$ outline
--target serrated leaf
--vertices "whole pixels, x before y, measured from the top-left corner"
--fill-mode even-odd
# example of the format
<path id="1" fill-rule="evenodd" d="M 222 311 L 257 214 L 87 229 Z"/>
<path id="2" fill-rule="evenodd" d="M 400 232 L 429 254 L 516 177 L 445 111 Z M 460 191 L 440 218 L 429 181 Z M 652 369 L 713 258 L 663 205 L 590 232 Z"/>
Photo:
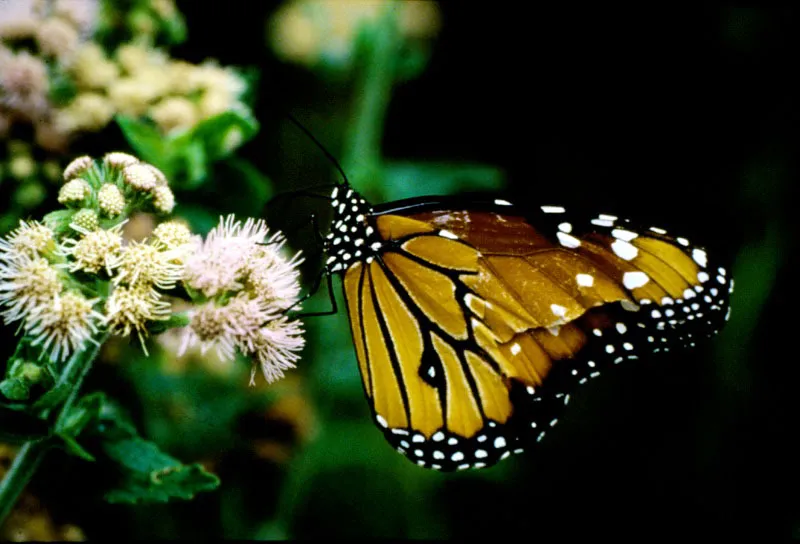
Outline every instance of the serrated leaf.
<path id="1" fill-rule="evenodd" d="M 106 493 L 105 498 L 109 503 L 165 502 L 173 498 L 190 499 L 200 492 L 216 489 L 220 482 L 216 476 L 208 472 L 199 464 L 184 465 L 170 456 L 164 453 L 153 443 L 137 437 L 104 443 L 103 449 L 107 456 L 118 463 L 123 470 L 123 476 L 114 489 Z"/>

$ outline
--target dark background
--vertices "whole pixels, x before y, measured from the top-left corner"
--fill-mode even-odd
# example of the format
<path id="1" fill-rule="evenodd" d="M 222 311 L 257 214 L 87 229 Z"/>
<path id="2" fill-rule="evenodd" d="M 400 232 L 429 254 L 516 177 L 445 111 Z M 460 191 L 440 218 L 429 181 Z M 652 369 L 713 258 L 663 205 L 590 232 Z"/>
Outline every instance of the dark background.
<path id="1" fill-rule="evenodd" d="M 420 78 L 397 86 L 387 118 L 383 149 L 387 157 L 481 161 L 503 167 L 515 202 L 558 203 L 641 217 L 707 241 L 709 249 L 755 272 L 747 277 L 770 295 L 763 307 L 733 307 L 744 338 L 723 333 L 713 344 L 689 353 L 658 357 L 590 385 L 577 398 L 562 427 L 538 451 L 525 455 L 512 482 L 449 477 L 434 501 L 445 536 L 512 536 L 535 539 L 540 535 L 737 536 L 788 537 L 798 530 L 796 418 L 798 373 L 794 330 L 797 272 L 794 189 L 798 143 L 797 10 L 717 9 L 513 9 L 509 3 L 443 3 L 443 26 L 428 69 Z M 325 128 L 336 87 L 327 88 L 303 69 L 275 61 L 264 46 L 264 6 L 230 1 L 225 9 L 209 11 L 203 3 L 183 3 L 191 38 L 176 55 L 198 60 L 212 55 L 225 64 L 260 66 L 262 75 L 257 114 L 265 130 L 245 151 L 280 185 L 292 186 L 324 181 L 329 167 L 310 146 L 300 158 L 286 152 L 278 129 L 287 111 L 302 119 L 336 155 L 338 142 Z M 356 527 L 341 529 L 353 511 L 315 511 L 311 506 L 299 517 L 297 535 L 364 534 Z M 770 225 L 780 233 L 760 276 L 759 250 Z M 314 482 L 321 495 L 349 485 L 346 473 L 333 482 Z M 402 482 L 386 481 L 382 492 L 391 495 Z M 736 283 L 745 298 L 752 285 Z M 377 534 L 394 534 L 391 526 Z"/>
<path id="2" fill-rule="evenodd" d="M 641 219 L 702 241 L 732 267 L 736 283 L 731 324 L 711 343 L 693 351 L 650 357 L 588 384 L 575 396 L 564 419 L 538 448 L 483 474 L 419 474 L 421 470 L 405 461 L 354 463 L 306 476 L 290 462 L 282 472 L 250 473 L 236 467 L 221 475 L 224 487 L 263 481 L 263 493 L 253 492 L 243 507 L 254 519 L 276 509 L 276 487 L 294 476 L 304 497 L 291 512 L 288 534 L 297 537 L 520 537 L 711 537 L 754 536 L 765 538 L 800 537 L 796 429 L 798 368 L 795 341 L 798 269 L 794 187 L 797 178 L 798 120 L 798 30 L 796 9 L 704 9 L 513 9 L 512 4 L 442 2 L 442 25 L 428 68 L 419 78 L 397 85 L 390 105 L 383 140 L 383 153 L 391 159 L 468 161 L 497 165 L 507 173 L 507 189 L 516 204 L 558 204 Z M 324 80 L 305 68 L 277 61 L 265 43 L 265 22 L 277 2 L 178 2 L 189 28 L 189 39 L 171 54 L 197 63 L 210 56 L 224 65 L 253 66 L 261 73 L 256 112 L 262 132 L 242 150 L 281 190 L 332 181 L 331 165 L 286 122 L 287 112 L 297 117 L 337 156 L 342 152 L 341 118 L 348 116 L 347 82 Z M 218 534 L 219 502 L 227 499 L 225 490 L 185 505 L 143 507 L 67 505 L 89 536 L 132 536 Z M 318 399 L 319 408 L 360 419 L 360 431 L 339 437 L 352 450 L 382 440 L 371 426 L 365 399 L 355 396 L 332 404 Z M 304 373 L 331 372 L 321 345 L 314 361 L 303 359 Z M 355 355 L 350 351 L 340 364 L 355 369 Z M 345 320 L 342 313 L 317 327 Z"/>

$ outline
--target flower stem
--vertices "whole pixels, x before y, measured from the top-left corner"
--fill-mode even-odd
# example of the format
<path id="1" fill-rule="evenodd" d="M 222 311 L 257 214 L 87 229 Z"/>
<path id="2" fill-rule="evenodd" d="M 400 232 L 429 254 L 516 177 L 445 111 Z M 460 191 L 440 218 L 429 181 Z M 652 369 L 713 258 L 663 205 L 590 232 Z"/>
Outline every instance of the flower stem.
<path id="1" fill-rule="evenodd" d="M 397 4 L 388 1 L 384 6 L 382 12 L 371 33 L 372 37 L 363 68 L 362 77 L 355 94 L 358 101 L 355 108 L 354 120 L 346 145 L 344 165 L 346 171 L 351 171 L 356 185 L 366 186 L 358 182 L 367 182 L 380 169 L 381 155 L 381 143 L 385 118 L 395 79 L 395 69 L 400 37 L 396 19 Z"/>
<path id="2" fill-rule="evenodd" d="M 8 470 L 0 485 L 0 525 L 1 527 L 22 492 L 29 483 L 46 452 L 54 443 L 52 437 L 25 442 L 21 447 Z M 69 395 L 59 410 L 55 425 L 56 430 L 63 421 L 77 398 L 81 386 L 108 335 L 104 334 L 96 344 L 90 343 L 88 348 L 72 355 L 58 381 L 56 387 L 69 387 Z M 50 410 L 46 409 L 41 412 L 41 417 L 48 417 Z"/>

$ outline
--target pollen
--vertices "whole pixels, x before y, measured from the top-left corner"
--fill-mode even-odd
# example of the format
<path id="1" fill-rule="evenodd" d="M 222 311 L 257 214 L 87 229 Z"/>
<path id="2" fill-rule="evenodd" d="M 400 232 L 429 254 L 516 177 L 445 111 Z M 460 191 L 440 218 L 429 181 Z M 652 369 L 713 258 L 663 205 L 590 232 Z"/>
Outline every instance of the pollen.
<path id="1" fill-rule="evenodd" d="M 59 191 L 58 198 L 58 202 L 65 205 L 76 204 L 81 204 L 91 195 L 91 188 L 86 180 L 79 178 L 74 178 L 64 184 Z"/>
<path id="2" fill-rule="evenodd" d="M 97 196 L 100 211 L 107 216 L 112 218 L 118 216 L 124 211 L 126 203 L 125 199 L 120 189 L 116 185 L 109 183 L 105 183 L 100 189 Z"/>

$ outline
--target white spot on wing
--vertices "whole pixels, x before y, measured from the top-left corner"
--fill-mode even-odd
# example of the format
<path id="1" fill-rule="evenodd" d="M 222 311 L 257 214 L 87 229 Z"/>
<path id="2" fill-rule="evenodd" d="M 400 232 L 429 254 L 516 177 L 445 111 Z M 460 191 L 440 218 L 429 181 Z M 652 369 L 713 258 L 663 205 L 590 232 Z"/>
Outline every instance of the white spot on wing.
<path id="1" fill-rule="evenodd" d="M 593 275 L 580 273 L 576 275 L 576 280 L 579 286 L 586 287 L 593 287 L 594 279 Z"/>
<path id="2" fill-rule="evenodd" d="M 641 271 L 636 271 L 632 272 L 625 272 L 623 276 L 623 283 L 626 288 L 631 289 L 641 287 L 647 284 L 649 280 L 649 276 L 645 273 Z"/>
<path id="3" fill-rule="evenodd" d="M 655 233 L 664 235 L 668 232 L 665 230 L 660 228 L 654 227 L 650 227 L 650 230 Z"/>
<path id="4" fill-rule="evenodd" d="M 610 233 L 616 238 L 628 242 L 636 238 L 639 234 L 623 229 L 615 229 Z"/>
<path id="5" fill-rule="evenodd" d="M 572 225 L 568 222 L 563 222 L 558 225 L 558 229 L 562 232 L 566 233 L 570 233 L 572 230 Z"/>
<path id="6" fill-rule="evenodd" d="M 445 230 L 439 230 L 439 235 L 443 237 L 455 240 L 459 239 L 456 235 L 449 231 Z"/>
<path id="7" fill-rule="evenodd" d="M 564 207 L 556 206 L 542 206 L 540 207 L 543 213 L 562 213 L 566 212 Z"/>
<path id="8" fill-rule="evenodd" d="M 605 227 L 612 227 L 614 224 L 614 222 L 610 220 L 604 219 L 592 219 L 590 222 L 595 225 Z"/>
<path id="9" fill-rule="evenodd" d="M 494 199 L 494 203 L 498 205 L 509 206 L 513 205 L 508 201 L 500 199 L 496 199 L 495 201 Z"/>
<path id="10" fill-rule="evenodd" d="M 624 240 L 617 239 L 610 245 L 615 254 L 621 258 L 629 261 L 635 258 L 638 254 L 638 249 L 634 246 L 628 242 Z"/>
<path id="11" fill-rule="evenodd" d="M 569 234 L 558 231 L 557 235 L 559 242 L 564 246 L 568 248 L 575 248 L 580 246 L 581 244 L 580 240 Z"/>
<path id="12" fill-rule="evenodd" d="M 551 304 L 550 308 L 551 308 L 552 313 L 557 316 L 562 317 L 566 314 L 566 308 L 560 305 L 556 304 Z"/>
<path id="13" fill-rule="evenodd" d="M 376 415 L 376 420 L 381 427 L 386 428 L 387 428 L 388 424 L 386 420 L 379 414 Z"/>
<path id="14" fill-rule="evenodd" d="M 705 251 L 697 248 L 692 251 L 692 257 L 695 262 L 701 266 L 705 268 L 707 265 L 707 255 Z"/>

